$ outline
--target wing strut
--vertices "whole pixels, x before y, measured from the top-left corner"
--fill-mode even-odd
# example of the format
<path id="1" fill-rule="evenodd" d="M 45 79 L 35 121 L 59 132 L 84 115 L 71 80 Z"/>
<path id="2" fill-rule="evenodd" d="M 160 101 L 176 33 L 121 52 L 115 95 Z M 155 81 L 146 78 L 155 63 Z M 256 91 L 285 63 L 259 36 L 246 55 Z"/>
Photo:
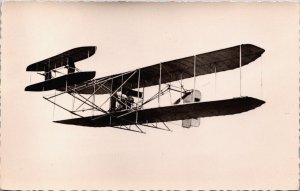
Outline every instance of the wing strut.
<path id="1" fill-rule="evenodd" d="M 261 75 L 260 76 L 260 85 L 261 87 L 260 86 L 261 90 L 261 98 L 263 98 L 263 62 L 260 62 Z"/>
<path id="2" fill-rule="evenodd" d="M 241 74 L 242 76 L 242 70 L 241 72 L 242 68 L 241 70 L 242 64 L 242 48 L 240 44 L 239 49 L 239 65 L 240 73 L 239 71 L 240 75 L 240 98 L 242 94 L 241 93 L 242 89 L 241 91 L 242 87 L 242 80 L 241 82 L 242 78 Z"/>
<path id="3" fill-rule="evenodd" d="M 161 92 L 161 74 L 162 66 L 160 62 L 159 68 L 160 66 L 159 80 L 159 92 Z M 158 94 L 158 105 L 160 108 L 160 94 Z"/>
<path id="4" fill-rule="evenodd" d="M 215 76 L 214 74 L 215 80 L 214 78 L 215 85 L 214 83 L 215 88 L 214 86 L 215 90 L 214 92 L 215 96 L 215 100 L 216 98 L 216 91 L 217 87 L 216 89 L 217 85 L 217 68 L 215 63 L 214 66 L 214 70 Z"/>
<path id="5" fill-rule="evenodd" d="M 139 92 L 141 91 L 139 91 L 140 89 L 140 68 L 138 71 L 138 92 Z M 136 109 L 137 107 L 136 112 L 136 124 L 138 121 L 138 113 L 139 107 L 138 105 L 137 105 Z M 139 93 L 138 93 L 138 100 L 140 95 Z"/>
<path id="6" fill-rule="evenodd" d="M 193 103 L 195 100 L 195 94 L 194 91 L 195 93 L 196 79 L 196 61 L 197 57 L 195 54 L 194 59 L 194 85 L 193 98 Z"/>
<path id="7" fill-rule="evenodd" d="M 106 99 L 104 103 L 100 106 L 100 108 L 110 99 L 114 96 L 117 92 L 128 80 L 132 78 L 133 75 L 134 77 L 134 75 L 137 71 L 136 70 L 124 81 L 126 82 L 124 82 L 115 90 L 113 90 L 115 91 L 111 93 L 110 97 Z"/>

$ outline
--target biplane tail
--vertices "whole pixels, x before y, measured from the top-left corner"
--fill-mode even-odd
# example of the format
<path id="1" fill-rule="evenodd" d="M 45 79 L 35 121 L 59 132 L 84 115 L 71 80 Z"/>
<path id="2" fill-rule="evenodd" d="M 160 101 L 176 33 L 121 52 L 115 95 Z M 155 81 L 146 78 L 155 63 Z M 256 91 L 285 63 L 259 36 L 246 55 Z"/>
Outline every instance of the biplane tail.
<path id="1" fill-rule="evenodd" d="M 72 49 L 57 55 L 38 62 L 32 64 L 27 67 L 25 71 L 44 72 L 43 74 L 37 73 L 45 76 L 45 81 L 30 85 L 25 88 L 25 91 L 44 91 L 65 88 L 63 87 L 79 84 L 94 78 L 96 73 L 95 71 L 83 72 L 76 72 L 75 62 L 81 61 L 82 60 L 88 58 L 94 54 L 96 50 L 96 46 L 89 46 L 85 47 L 80 47 Z M 67 68 L 67 74 L 63 75 L 59 77 L 53 78 L 52 72 L 59 72 L 55 70 L 63 67 Z"/>

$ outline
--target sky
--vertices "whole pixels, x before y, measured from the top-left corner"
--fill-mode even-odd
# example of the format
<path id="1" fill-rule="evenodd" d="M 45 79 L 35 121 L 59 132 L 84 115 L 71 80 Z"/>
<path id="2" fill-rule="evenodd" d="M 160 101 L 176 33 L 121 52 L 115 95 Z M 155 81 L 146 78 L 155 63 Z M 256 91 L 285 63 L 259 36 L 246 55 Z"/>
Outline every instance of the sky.
<path id="1" fill-rule="evenodd" d="M 5 2 L 2 7 L 1 38 L 1 114 L 1 187 L 5 189 L 298 189 L 298 184 L 298 45 L 298 5 L 294 3 L 246 3 L 109 3 Z M 242 81 L 240 82 L 239 70 L 198 77 L 196 88 L 202 92 L 202 101 L 225 99 L 239 96 L 241 83 L 241 94 L 264 100 L 266 104 L 248 112 L 236 115 L 206 118 L 201 119 L 201 126 L 187 129 L 180 127 L 180 122 L 169 124 L 172 132 L 143 128 L 146 134 L 135 133 L 111 128 L 90 128 L 52 123 L 53 120 L 71 118 L 70 114 L 65 113 L 44 100 L 42 96 L 49 93 L 24 92 L 26 85 L 43 80 L 40 75 L 26 73 L 26 67 L 30 64 L 79 46 L 97 46 L 97 54 L 75 65 L 83 71 L 96 71 L 96 77 L 101 77 L 166 61 L 247 43 L 266 49 L 262 57 L 242 68 Z M 187 87 L 192 87 L 191 79 L 184 82 Z M 72 98 L 61 101 L 71 104 Z M 147 90 L 154 92 L 156 87 Z M 97 101 L 104 98 L 96 97 Z"/>

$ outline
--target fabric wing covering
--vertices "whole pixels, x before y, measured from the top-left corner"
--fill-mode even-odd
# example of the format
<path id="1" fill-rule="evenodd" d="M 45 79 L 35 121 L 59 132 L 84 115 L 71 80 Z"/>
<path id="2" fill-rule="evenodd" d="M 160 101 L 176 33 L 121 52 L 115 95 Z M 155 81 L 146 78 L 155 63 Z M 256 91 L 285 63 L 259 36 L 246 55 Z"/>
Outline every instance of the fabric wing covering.
<path id="1" fill-rule="evenodd" d="M 258 47 L 250 44 L 244 44 L 240 46 L 236 46 L 211 52 L 196 55 L 170 61 L 164 62 L 150 66 L 138 69 L 128 73 L 122 73 L 97 79 L 95 81 L 100 83 L 94 87 L 92 83 L 86 82 L 83 87 L 79 85 L 76 89 L 77 92 L 83 94 L 92 94 L 96 90 L 95 94 L 105 94 L 110 93 L 106 88 L 106 90 L 100 87 L 101 82 L 107 80 L 103 85 L 107 87 L 112 87 L 112 82 L 114 86 L 120 86 L 127 79 L 131 76 L 131 78 L 126 82 L 125 87 L 132 89 L 138 88 L 139 71 L 140 73 L 140 87 L 146 87 L 158 85 L 160 76 L 162 84 L 183 79 L 194 77 L 194 62 L 196 62 L 196 76 L 231 70 L 240 67 L 240 47 L 241 49 L 241 64 L 242 66 L 246 65 L 260 57 L 264 53 L 264 49 Z M 161 73 L 159 72 L 161 67 Z"/>
<path id="2" fill-rule="evenodd" d="M 265 103 L 264 101 L 255 98 L 247 97 L 240 97 L 226 100 L 222 100 L 206 102 L 191 103 L 185 104 L 176 105 L 154 108 L 144 109 L 138 110 L 138 119 L 136 117 L 137 113 L 135 112 L 130 112 L 126 114 L 129 111 L 121 111 L 108 114 L 78 118 L 55 121 L 56 123 L 60 123 L 64 124 L 85 126 L 92 127 L 97 127 L 114 126 L 135 124 L 137 119 L 137 124 L 143 124 L 159 122 L 165 122 L 179 120 L 202 117 L 208 117 L 228 115 L 236 114 L 248 111 L 258 107 Z"/>

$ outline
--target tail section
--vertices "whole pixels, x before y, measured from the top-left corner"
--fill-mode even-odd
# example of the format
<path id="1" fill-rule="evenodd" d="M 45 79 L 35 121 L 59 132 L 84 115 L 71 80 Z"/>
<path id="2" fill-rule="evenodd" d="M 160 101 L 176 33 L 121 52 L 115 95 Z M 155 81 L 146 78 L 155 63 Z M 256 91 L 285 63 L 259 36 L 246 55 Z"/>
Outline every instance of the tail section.
<path id="1" fill-rule="evenodd" d="M 45 91 L 49 90 L 65 88 L 67 86 L 69 86 L 82 83 L 91 79 L 95 77 L 95 71 L 85 72 L 75 72 L 76 70 L 75 63 L 84 59 L 88 58 L 94 54 L 96 50 L 96 46 L 87 46 L 85 47 L 80 47 L 72 49 L 57 55 L 38 62 L 32 64 L 27 67 L 25 71 L 30 71 L 37 72 L 44 71 L 44 73 L 37 73 L 44 76 L 45 76 L 45 81 L 33 84 L 26 87 L 24 91 Z M 63 67 L 67 68 L 68 73 L 58 77 L 53 78 L 52 71 L 55 72 L 62 73 L 55 70 Z"/>

